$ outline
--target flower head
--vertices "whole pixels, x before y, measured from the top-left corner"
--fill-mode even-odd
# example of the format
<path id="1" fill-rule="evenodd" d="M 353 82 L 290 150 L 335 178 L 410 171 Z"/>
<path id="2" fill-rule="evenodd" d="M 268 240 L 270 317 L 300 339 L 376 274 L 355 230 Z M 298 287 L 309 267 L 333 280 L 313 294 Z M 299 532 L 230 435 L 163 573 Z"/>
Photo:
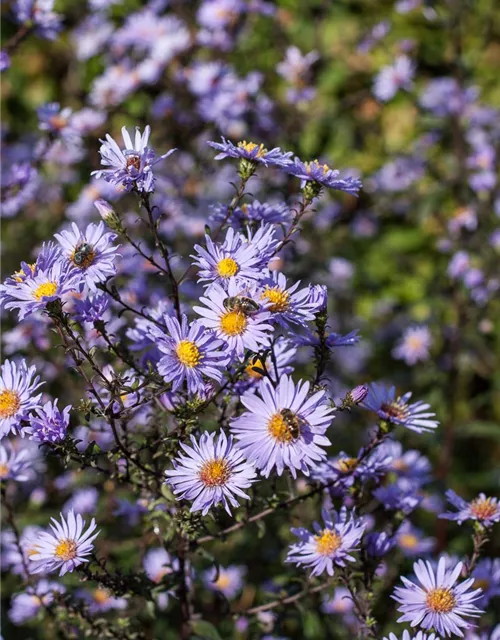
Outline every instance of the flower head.
<path id="1" fill-rule="evenodd" d="M 322 164 L 317 160 L 310 162 L 303 162 L 296 156 L 293 162 L 285 167 L 286 172 L 300 179 L 302 190 L 310 182 L 315 190 L 314 195 L 318 196 L 322 187 L 343 191 L 352 195 L 357 195 L 362 185 L 360 180 L 356 178 L 350 177 L 343 179 L 339 178 L 340 174 L 338 170 L 331 169 L 327 164 Z"/>
<path id="2" fill-rule="evenodd" d="M 146 574 L 153 582 L 157 584 L 161 582 L 165 576 L 170 574 L 179 569 L 177 559 L 173 559 L 163 547 L 156 547 L 148 550 L 145 555 L 143 560 L 143 564 Z"/>
<path id="3" fill-rule="evenodd" d="M 60 576 L 74 569 L 81 564 L 88 561 L 86 557 L 92 552 L 93 547 L 92 543 L 99 533 L 93 533 L 97 526 L 93 518 L 86 532 L 84 533 L 85 522 L 80 515 L 71 510 L 68 514 L 67 519 L 60 513 L 61 522 L 51 518 L 53 524 L 50 524 L 51 532 L 43 531 L 37 537 L 33 539 L 29 553 L 30 567 L 30 573 L 49 572 L 59 569 Z"/>
<path id="4" fill-rule="evenodd" d="M 411 327 L 407 328 L 400 341 L 393 350 L 392 354 L 395 358 L 404 360 L 408 366 L 414 366 L 418 361 L 426 361 L 429 357 L 429 349 L 432 342 L 432 338 L 429 330 L 427 326 L 421 326 L 419 327 Z"/>
<path id="5" fill-rule="evenodd" d="M 434 629 L 441 635 L 448 637 L 452 635 L 463 637 L 463 630 L 470 628 L 471 624 L 463 618 L 471 616 L 478 617 L 481 612 L 473 603 L 481 597 L 481 589 L 471 590 L 475 578 L 470 578 L 457 584 L 463 565 L 460 561 L 454 568 L 446 569 L 446 558 L 440 557 L 436 572 L 429 561 L 418 560 L 413 566 L 419 585 L 402 576 L 403 587 L 396 587 L 393 597 L 399 604 L 398 610 L 403 614 L 397 622 L 410 622 L 412 627 L 419 626 L 426 630 Z"/>
<path id="6" fill-rule="evenodd" d="M 433 633 L 429 634 L 426 634 L 421 631 L 419 631 L 416 635 L 412 636 L 406 629 L 400 639 L 395 634 L 391 633 L 386 637 L 382 640 L 440 640 L 438 636 Z"/>
<path id="7" fill-rule="evenodd" d="M 215 158 L 217 161 L 228 157 L 246 160 L 256 164 L 262 164 L 266 166 L 273 166 L 284 167 L 291 163 L 290 157 L 292 156 L 292 152 L 283 152 L 277 147 L 269 151 L 265 149 L 263 144 L 258 145 L 257 143 L 242 141 L 236 145 L 222 137 L 222 143 L 212 142 L 208 142 L 209 145 L 220 152 Z"/>
<path id="8" fill-rule="evenodd" d="M 323 510 L 322 514 L 324 523 L 323 528 L 316 521 L 313 525 L 314 533 L 302 528 L 295 528 L 291 531 L 299 538 L 299 542 L 290 546 L 286 561 L 311 568 L 311 576 L 320 575 L 326 571 L 331 577 L 334 573 L 334 566 L 346 567 L 346 562 L 352 562 L 356 559 L 350 554 L 355 551 L 362 537 L 365 526 L 359 518 L 353 513 L 348 513 L 344 506 L 340 512 Z"/>
<path id="9" fill-rule="evenodd" d="M 235 446 L 231 437 L 227 438 L 222 430 L 216 440 L 215 433 L 203 432 L 198 443 L 195 438 L 191 437 L 192 446 L 180 444 L 186 455 L 180 454 L 178 459 L 174 460 L 174 469 L 166 472 L 167 482 L 172 485 L 177 498 L 193 501 L 191 512 L 202 511 L 202 515 L 206 515 L 211 507 L 221 503 L 230 515 L 230 505 L 236 508 L 239 504 L 235 496 L 249 500 L 249 496 L 242 490 L 248 488 L 255 480 L 256 475 L 253 465 L 246 461 L 241 450 Z"/>
<path id="10" fill-rule="evenodd" d="M 167 382 L 172 382 L 172 390 L 176 392 L 186 380 L 188 394 L 194 394 L 203 390 L 205 385 L 204 376 L 220 382 L 229 359 L 228 354 L 223 351 L 224 342 L 217 338 L 214 332 L 206 329 L 201 320 L 196 320 L 189 326 L 187 318 L 184 314 L 180 323 L 174 318 L 165 313 L 163 320 L 169 333 L 163 332 L 160 328 L 151 323 L 150 332 L 156 340 L 157 347 L 163 355 L 157 365 L 158 371 Z"/>
<path id="11" fill-rule="evenodd" d="M 376 97 L 382 101 L 387 101 L 393 98 L 399 89 L 403 88 L 408 90 L 412 87 L 415 70 L 415 65 L 407 56 L 403 55 L 397 57 L 393 64 L 384 67 L 376 77 L 373 90 Z"/>
<path id="12" fill-rule="evenodd" d="M 369 393 L 365 400 L 361 404 L 362 407 L 376 412 L 381 419 L 393 424 L 403 426 L 415 432 L 420 433 L 427 431 L 431 431 L 437 427 L 439 422 L 434 419 L 436 413 L 428 412 L 430 405 L 421 401 L 410 404 L 408 402 L 412 394 L 408 392 L 402 396 L 396 398 L 395 391 L 395 387 L 387 387 L 382 384 L 374 383 L 369 385 Z"/>
<path id="13" fill-rule="evenodd" d="M 22 449 L 18 452 L 10 446 L 4 446 L 0 443 L 0 480 L 6 480 L 10 479 L 20 482 L 26 481 L 30 479 L 30 468 L 32 463 L 28 451 Z"/>
<path id="14" fill-rule="evenodd" d="M 35 618 L 41 608 L 49 606 L 53 601 L 55 593 L 65 593 L 65 587 L 57 582 L 50 582 L 44 579 L 42 579 L 33 586 L 28 586 L 26 591 L 15 595 L 12 599 L 11 608 L 9 612 L 9 618 L 14 624 L 19 625 L 23 624 L 27 621 Z"/>
<path id="15" fill-rule="evenodd" d="M 477 521 L 486 527 L 490 527 L 495 523 L 500 521 L 500 501 L 495 497 L 487 497 L 484 493 L 480 493 L 473 501 L 467 502 L 453 491 L 448 489 L 446 496 L 448 500 L 457 510 L 456 512 L 447 512 L 439 516 L 442 518 L 457 521 L 459 525 L 468 520 L 473 520 Z"/>
<path id="16" fill-rule="evenodd" d="M 241 589 L 244 583 L 244 577 L 248 568 L 243 566 L 231 565 L 227 567 L 219 566 L 216 570 L 215 566 L 204 573 L 203 578 L 205 585 L 211 590 L 223 593 L 226 598 L 230 599 L 234 598 Z"/>
<path id="17" fill-rule="evenodd" d="M 71 230 L 64 230 L 54 235 L 62 248 L 66 259 L 66 263 L 83 283 L 87 285 L 91 291 L 96 291 L 96 283 L 103 281 L 116 274 L 116 268 L 114 262 L 117 256 L 117 248 L 111 243 L 117 238 L 115 234 L 106 232 L 105 224 L 101 222 L 98 224 L 90 223 L 84 232 L 73 222 Z"/>
<path id="18" fill-rule="evenodd" d="M 101 140 L 102 144 L 99 152 L 101 156 L 101 163 L 109 168 L 91 172 L 98 178 L 103 178 L 107 181 L 120 186 L 129 191 L 135 188 L 140 192 L 154 192 L 154 181 L 153 166 L 173 153 L 175 148 L 157 158 L 153 149 L 147 147 L 151 128 L 147 125 L 142 136 L 138 127 L 136 127 L 135 137 L 133 142 L 126 128 L 122 127 L 122 136 L 125 147 L 122 149 L 110 135 L 106 134 L 106 140 Z"/>
<path id="19" fill-rule="evenodd" d="M 234 351 L 238 357 L 242 357 L 246 348 L 257 353 L 261 348 L 269 346 L 269 334 L 273 329 L 272 325 L 268 324 L 270 313 L 261 309 L 251 292 L 247 290 L 243 292 L 245 298 L 250 298 L 256 307 L 256 311 L 249 314 L 238 304 L 232 304 L 229 299 L 240 298 L 242 293 L 235 283 L 230 283 L 226 292 L 219 284 L 213 284 L 205 297 L 201 297 L 200 301 L 206 307 L 194 306 L 194 311 L 202 317 L 203 324 L 209 329 L 214 330 L 218 338 L 226 342 L 230 351 Z"/>
<path id="20" fill-rule="evenodd" d="M 295 478 L 298 469 L 308 476 L 310 467 L 327 458 L 323 447 L 331 444 L 324 434 L 333 419 L 333 410 L 325 398 L 325 391 L 320 391 L 309 396 L 310 384 L 302 381 L 295 385 L 292 379 L 284 374 L 275 389 L 268 379 L 263 379 L 258 389 L 259 397 L 257 393 L 249 392 L 242 396 L 241 401 L 248 410 L 232 422 L 231 429 L 248 459 L 254 462 L 266 478 L 275 467 L 279 476 L 287 467 Z"/>
<path id="21" fill-rule="evenodd" d="M 72 406 L 68 405 L 61 412 L 57 406 L 58 400 L 49 401 L 42 407 L 38 407 L 30 417 L 29 422 L 29 426 L 24 428 L 23 433 L 28 434 L 30 439 L 40 442 L 58 442 L 64 439 L 66 435 L 69 422 L 69 416 Z"/>
<path id="22" fill-rule="evenodd" d="M 41 385 L 35 366 L 29 367 L 23 359 L 19 365 L 7 359 L 1 367 L 0 372 L 0 439 L 12 431 L 20 430 L 20 424 L 22 420 L 27 419 L 30 413 L 40 406 L 41 394 L 35 393 Z"/>

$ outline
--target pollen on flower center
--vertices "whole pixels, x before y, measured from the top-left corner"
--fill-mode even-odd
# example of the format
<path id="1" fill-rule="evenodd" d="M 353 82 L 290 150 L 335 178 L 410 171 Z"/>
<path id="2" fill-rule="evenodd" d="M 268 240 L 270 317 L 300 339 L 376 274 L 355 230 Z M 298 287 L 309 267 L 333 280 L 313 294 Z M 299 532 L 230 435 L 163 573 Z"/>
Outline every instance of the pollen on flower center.
<path id="1" fill-rule="evenodd" d="M 223 589 L 227 588 L 230 584 L 230 578 L 227 574 L 223 574 L 221 573 L 218 578 L 216 582 L 214 583 L 216 587 L 220 588 L 218 589 Z"/>
<path id="2" fill-rule="evenodd" d="M 406 533 L 408 534 L 403 534 L 399 536 L 398 540 L 400 545 L 405 548 L 409 549 L 413 549 L 417 546 L 418 542 L 418 538 L 415 535 Z"/>
<path id="3" fill-rule="evenodd" d="M 57 290 L 57 283 L 52 281 L 51 281 L 40 284 L 33 292 L 33 295 L 36 300 L 39 301 L 44 297 L 52 296 L 56 294 Z"/>
<path id="4" fill-rule="evenodd" d="M 272 287 L 266 286 L 265 291 L 261 294 L 261 299 L 266 299 L 272 304 L 267 308 L 271 311 L 277 313 L 286 311 L 289 307 L 289 293 L 283 290 L 278 287 Z"/>
<path id="5" fill-rule="evenodd" d="M 448 613 L 453 609 L 456 603 L 455 597 L 450 589 L 444 588 L 439 588 L 428 591 L 426 602 L 427 606 L 433 611 L 439 613 Z"/>
<path id="6" fill-rule="evenodd" d="M 9 468 L 7 464 L 5 463 L 0 463 L 0 479 L 2 479 L 6 478 L 9 472 Z"/>
<path id="7" fill-rule="evenodd" d="M 238 311 L 230 311 L 221 316 L 220 323 L 221 330 L 225 335 L 232 336 L 240 335 L 245 332 L 248 322 L 247 317 L 242 313 Z"/>
<path id="8" fill-rule="evenodd" d="M 231 277 L 237 274 L 239 270 L 239 267 L 237 263 L 232 257 L 227 257 L 220 260 L 217 265 L 217 272 L 220 277 L 227 278 Z"/>
<path id="9" fill-rule="evenodd" d="M 496 507 L 491 498 L 477 498 L 470 504 L 471 511 L 477 518 L 482 519 L 488 519 L 496 513 Z"/>
<path id="10" fill-rule="evenodd" d="M 324 529 L 319 535 L 315 536 L 317 552 L 321 555 L 329 555 L 335 552 L 340 546 L 342 542 L 341 536 L 334 531 L 329 529 Z"/>
<path id="11" fill-rule="evenodd" d="M 190 368 L 195 367 L 200 363 L 201 355 L 199 350 L 195 343 L 187 340 L 183 340 L 177 345 L 176 350 L 176 354 L 180 362 L 184 365 Z"/>
<path id="12" fill-rule="evenodd" d="M 77 554 L 77 545 L 75 541 L 70 539 L 65 539 L 60 541 L 56 548 L 54 552 L 56 556 L 64 561 L 68 561 L 74 559 Z"/>
<path id="13" fill-rule="evenodd" d="M 390 419 L 394 419 L 403 420 L 407 417 L 408 413 L 407 409 L 407 405 L 403 403 L 398 400 L 391 403 L 386 403 L 382 404 L 381 409 L 383 411 L 388 415 Z"/>
<path id="14" fill-rule="evenodd" d="M 346 473 L 351 471 L 357 466 L 358 462 L 358 458 L 349 458 L 345 457 L 347 458 L 342 458 L 337 461 L 335 465 L 340 471 Z"/>
<path id="15" fill-rule="evenodd" d="M 246 152 L 251 153 L 257 148 L 259 149 L 255 157 L 261 157 L 267 153 L 267 149 L 265 149 L 263 144 L 257 145 L 256 143 L 243 141 L 243 142 L 238 143 L 238 147 L 243 148 Z"/>
<path id="16" fill-rule="evenodd" d="M 204 463 L 201 468 L 199 474 L 200 479 L 205 486 L 213 487 L 225 485 L 231 475 L 231 471 L 229 465 L 225 460 L 219 459 L 213 459 L 215 460 L 210 460 Z"/>
<path id="17" fill-rule="evenodd" d="M 299 436 L 299 430 L 294 431 L 293 425 L 280 413 L 275 413 L 269 420 L 267 425 L 269 434 L 276 440 L 281 443 L 288 443 L 295 439 Z"/>
<path id="18" fill-rule="evenodd" d="M 0 419 L 9 418 L 14 416 L 18 410 L 21 404 L 19 394 L 16 392 L 8 389 L 4 389 L 0 394 Z"/>

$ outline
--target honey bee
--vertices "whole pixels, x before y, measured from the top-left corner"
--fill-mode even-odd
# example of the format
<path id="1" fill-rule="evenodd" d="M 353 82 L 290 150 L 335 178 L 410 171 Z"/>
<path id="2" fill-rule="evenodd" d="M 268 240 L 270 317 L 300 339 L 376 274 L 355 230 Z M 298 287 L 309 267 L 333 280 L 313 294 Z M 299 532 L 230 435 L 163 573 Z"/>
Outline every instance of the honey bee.
<path id="1" fill-rule="evenodd" d="M 73 258 L 73 262 L 78 266 L 84 265 L 86 261 L 93 253 L 93 247 L 89 243 L 85 242 L 76 247 Z"/>
<path id="2" fill-rule="evenodd" d="M 295 440 L 300 436 L 300 432 L 301 426 L 305 423 L 303 419 L 296 415 L 294 412 L 287 408 L 280 410 L 280 415 L 281 415 L 288 428 L 290 433 Z"/>
<path id="3" fill-rule="evenodd" d="M 223 304 L 224 308 L 228 311 L 233 311 L 241 313 L 247 316 L 253 315 L 259 311 L 259 305 L 253 300 L 245 296 L 232 296 L 224 299 Z"/>

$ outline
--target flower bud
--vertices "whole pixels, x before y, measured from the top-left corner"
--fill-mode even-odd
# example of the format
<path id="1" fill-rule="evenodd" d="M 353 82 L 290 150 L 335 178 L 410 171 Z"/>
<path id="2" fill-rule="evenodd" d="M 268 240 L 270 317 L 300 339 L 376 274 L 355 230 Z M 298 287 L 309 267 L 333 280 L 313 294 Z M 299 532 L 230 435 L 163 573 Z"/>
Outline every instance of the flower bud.
<path id="1" fill-rule="evenodd" d="M 94 205 L 98 211 L 101 217 L 108 227 L 114 231 L 121 232 L 123 229 L 121 221 L 118 216 L 114 210 L 108 202 L 102 199 L 97 199 L 99 200 L 94 201 Z"/>
<path id="2" fill-rule="evenodd" d="M 366 397 L 368 395 L 369 389 L 367 385 L 359 385 L 352 389 L 349 393 L 352 404 L 355 405 L 360 404 Z"/>

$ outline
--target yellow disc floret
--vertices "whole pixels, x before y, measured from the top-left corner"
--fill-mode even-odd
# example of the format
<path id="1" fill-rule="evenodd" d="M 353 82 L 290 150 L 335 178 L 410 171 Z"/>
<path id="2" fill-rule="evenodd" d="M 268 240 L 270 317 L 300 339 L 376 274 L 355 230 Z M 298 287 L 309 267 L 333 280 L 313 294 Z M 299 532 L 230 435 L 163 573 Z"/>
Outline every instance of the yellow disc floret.
<path id="1" fill-rule="evenodd" d="M 220 260 L 217 265 L 217 273 L 220 277 L 227 278 L 234 276 L 238 273 L 239 267 L 237 263 L 232 257 L 227 257 Z"/>
<path id="2" fill-rule="evenodd" d="M 272 287 L 266 286 L 264 291 L 261 296 L 261 299 L 267 299 L 271 304 L 267 308 L 272 312 L 277 313 L 286 311 L 289 307 L 289 293 L 283 290 L 279 287 Z"/>
<path id="3" fill-rule="evenodd" d="M 0 392 L 0 418 L 10 418 L 14 416 L 18 410 L 21 404 L 19 394 L 13 390 L 5 389 Z"/>
<path id="4" fill-rule="evenodd" d="M 470 507 L 473 514 L 475 516 L 479 519 L 487 519 L 491 517 L 496 513 L 497 509 L 496 505 L 493 503 L 492 498 L 477 498 L 472 502 Z"/>
<path id="5" fill-rule="evenodd" d="M 431 610 L 437 613 L 448 613 L 455 607 L 456 601 L 454 596 L 451 590 L 446 588 L 437 588 L 429 591 L 426 598 L 426 604 Z"/>
<path id="6" fill-rule="evenodd" d="M 183 340 L 177 345 L 176 350 L 176 354 L 180 362 L 184 365 L 189 368 L 194 368 L 199 364 L 201 357 L 200 351 L 195 343 L 187 340 Z"/>
<path id="7" fill-rule="evenodd" d="M 68 561 L 74 559 L 77 554 L 77 545 L 75 541 L 71 539 L 64 539 L 59 542 L 55 549 L 54 554 L 59 558 L 64 561 Z"/>
<path id="8" fill-rule="evenodd" d="M 341 536 L 334 531 L 329 529 L 324 529 L 319 535 L 315 536 L 316 546 L 317 552 L 321 555 L 330 555 L 336 551 L 340 546 L 342 542 Z"/>
<path id="9" fill-rule="evenodd" d="M 228 336 L 234 336 L 243 334 L 247 328 L 248 320 L 244 313 L 237 311 L 229 311 L 222 316 L 220 320 L 220 328 L 223 333 Z"/>
<path id="10" fill-rule="evenodd" d="M 40 284 L 33 292 L 33 296 L 37 301 L 41 301 L 43 297 L 46 297 L 55 295 L 57 291 L 57 283 L 52 281 L 51 281 Z"/>
<path id="11" fill-rule="evenodd" d="M 201 468 L 199 474 L 199 478 L 206 486 L 213 487 L 225 485 L 231 474 L 230 466 L 224 459 L 214 459 L 204 463 Z"/>
<path id="12" fill-rule="evenodd" d="M 254 157 L 259 158 L 263 156 L 267 153 L 267 149 L 265 149 L 263 144 L 257 145 L 256 143 L 243 141 L 238 143 L 238 147 L 241 148 L 250 154 L 254 152 L 254 150 L 258 148 L 258 150 Z"/>
<path id="13" fill-rule="evenodd" d="M 291 442 L 294 438 L 292 431 L 289 424 L 281 414 L 282 413 L 277 413 L 272 416 L 268 422 L 267 426 L 269 434 L 276 440 L 281 443 L 287 443 Z"/>

